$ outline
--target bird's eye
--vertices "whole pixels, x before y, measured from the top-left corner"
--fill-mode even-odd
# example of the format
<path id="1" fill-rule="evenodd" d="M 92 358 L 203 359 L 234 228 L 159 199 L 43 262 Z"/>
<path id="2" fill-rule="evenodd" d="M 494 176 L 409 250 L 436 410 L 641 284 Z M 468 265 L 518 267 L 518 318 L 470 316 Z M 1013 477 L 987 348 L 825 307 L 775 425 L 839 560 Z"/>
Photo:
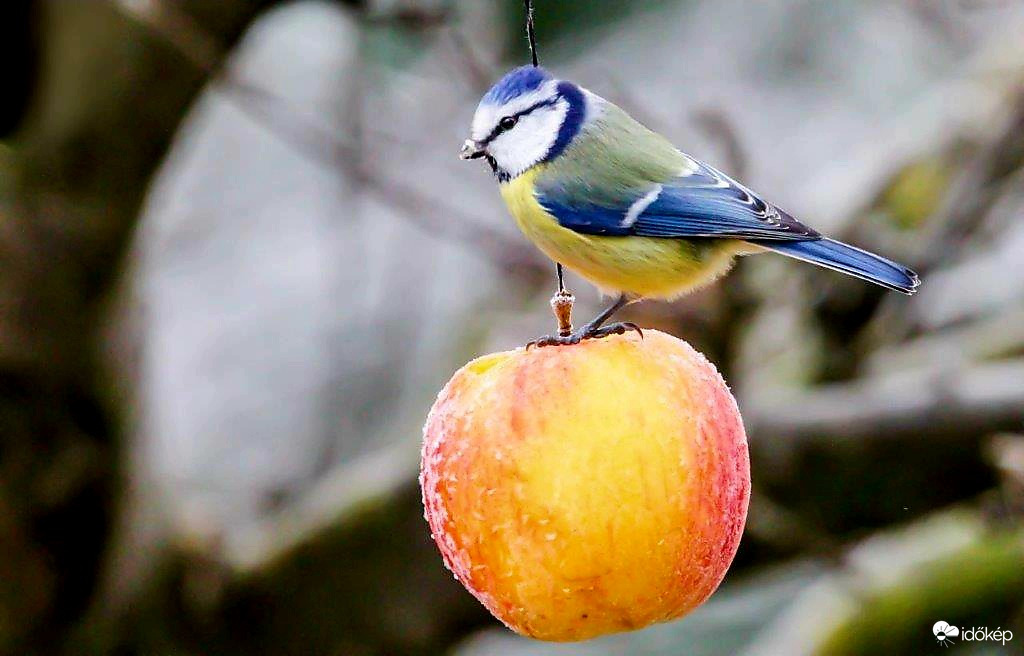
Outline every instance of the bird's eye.
<path id="1" fill-rule="evenodd" d="M 512 129 L 516 125 L 518 118 L 514 116 L 507 116 L 502 118 L 499 122 L 499 126 L 503 131 L 507 131 Z"/>

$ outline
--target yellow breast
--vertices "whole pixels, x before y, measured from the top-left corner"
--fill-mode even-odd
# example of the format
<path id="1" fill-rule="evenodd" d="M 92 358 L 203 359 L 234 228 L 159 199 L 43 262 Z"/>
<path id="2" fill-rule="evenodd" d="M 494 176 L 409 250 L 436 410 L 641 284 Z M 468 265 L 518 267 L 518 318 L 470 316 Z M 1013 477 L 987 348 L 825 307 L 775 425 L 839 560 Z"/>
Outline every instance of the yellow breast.
<path id="1" fill-rule="evenodd" d="M 545 165 L 538 165 L 521 175 L 501 185 L 501 193 L 510 211 L 524 235 L 549 257 L 576 272 L 608 294 L 626 293 L 647 298 L 673 298 L 706 284 L 728 271 L 735 255 L 746 250 L 740 241 L 721 239 L 677 239 L 586 235 L 565 228 L 537 202 L 534 192 L 534 181 Z"/>

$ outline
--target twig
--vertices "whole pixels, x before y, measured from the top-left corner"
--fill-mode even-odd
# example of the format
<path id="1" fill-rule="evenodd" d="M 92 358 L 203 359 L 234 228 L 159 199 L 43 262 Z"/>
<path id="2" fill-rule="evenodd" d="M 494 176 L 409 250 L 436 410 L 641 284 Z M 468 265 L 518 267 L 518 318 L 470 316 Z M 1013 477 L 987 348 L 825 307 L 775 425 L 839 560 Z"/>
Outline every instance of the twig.
<path id="1" fill-rule="evenodd" d="M 748 160 L 735 126 L 721 108 L 707 107 L 694 112 L 692 118 L 698 127 L 721 148 L 724 161 L 724 170 L 738 179 L 744 179 L 748 171 Z"/>
<path id="2" fill-rule="evenodd" d="M 935 437 L 990 433 L 1021 428 L 1024 419 L 1024 359 L 1013 359 L 944 372 L 929 371 L 823 386 L 804 394 L 780 394 L 748 404 L 745 415 L 755 441 L 796 443 L 822 441 L 861 441 L 882 440 L 908 436 Z"/>
<path id="3" fill-rule="evenodd" d="M 531 277 L 538 259 L 531 249 L 480 223 L 456 207 L 389 180 L 356 164 L 359 159 L 356 145 L 333 131 L 308 122 L 283 99 L 258 87 L 239 81 L 219 72 L 221 49 L 193 20 L 173 5 L 159 0 L 117 0 L 119 7 L 147 26 L 181 52 L 189 62 L 207 74 L 233 104 L 263 126 L 276 134 L 303 156 L 325 166 L 342 169 L 385 203 L 398 210 L 400 215 L 430 235 L 466 244 L 471 251 L 485 253 L 488 260 L 496 263 L 511 275 Z"/>
<path id="4" fill-rule="evenodd" d="M 954 259 L 962 245 L 972 234 L 997 198 L 998 182 L 1019 168 L 1024 159 L 1024 92 L 1020 92 L 1016 98 L 1010 118 L 1002 130 L 996 133 L 990 141 L 982 147 L 956 182 L 942 207 L 929 222 L 936 227 L 922 242 L 916 263 L 923 270 L 928 270 L 939 264 Z"/>
<path id="5" fill-rule="evenodd" d="M 462 68 L 466 73 L 467 77 L 474 92 L 482 94 L 486 91 L 493 77 L 492 73 L 486 65 L 481 62 L 472 49 L 471 45 L 459 29 L 452 27 L 447 32 L 454 48 Z"/>
<path id="6" fill-rule="evenodd" d="M 393 7 L 389 7 L 387 13 L 380 13 L 364 12 L 364 21 L 369 24 L 395 25 L 405 29 L 422 31 L 438 29 L 447 25 L 451 18 L 451 10 L 445 7 L 431 8 L 420 8 L 413 6 L 404 6 L 400 5 Z"/>
<path id="7" fill-rule="evenodd" d="M 219 42 L 205 31 L 195 20 L 178 6 L 161 0 L 114 0 L 114 4 L 123 12 L 159 35 L 195 67 L 210 75 L 215 73 L 223 54 L 223 48 Z"/>
<path id="8" fill-rule="evenodd" d="M 399 184 L 359 165 L 355 145 L 337 134 L 304 121 L 299 113 L 288 108 L 282 99 L 261 89 L 222 77 L 220 87 L 236 98 L 247 101 L 234 103 L 252 118 L 283 138 L 301 154 L 326 166 L 341 169 L 378 198 L 400 212 L 406 220 L 423 229 L 427 234 L 466 244 L 471 250 L 485 253 L 488 259 L 514 275 L 527 276 L 539 261 L 532 249 L 479 222 L 457 208 L 404 185 Z"/>
<path id="9" fill-rule="evenodd" d="M 920 317 L 915 320 L 915 331 L 920 331 L 921 336 L 896 344 L 885 343 L 871 349 L 863 364 L 862 371 L 871 375 L 876 375 L 919 367 L 924 363 L 942 362 L 946 365 L 999 359 L 1024 352 L 1024 306 L 1011 307 L 999 313 L 957 318 L 955 325 L 944 326 L 940 331 L 935 324 L 927 325 L 920 321 Z"/>

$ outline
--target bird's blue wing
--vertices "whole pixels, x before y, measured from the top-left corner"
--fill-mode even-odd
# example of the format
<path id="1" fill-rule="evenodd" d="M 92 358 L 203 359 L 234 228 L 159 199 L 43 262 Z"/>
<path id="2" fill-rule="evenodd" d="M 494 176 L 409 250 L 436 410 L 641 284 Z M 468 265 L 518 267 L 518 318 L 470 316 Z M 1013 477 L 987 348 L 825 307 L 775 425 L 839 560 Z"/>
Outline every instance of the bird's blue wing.
<path id="1" fill-rule="evenodd" d="M 537 200 L 563 227 L 585 234 L 616 236 L 642 236 L 668 238 L 713 237 L 756 240 L 803 240 L 820 238 L 818 233 L 797 221 L 714 168 L 692 160 L 692 165 L 685 174 L 661 181 L 646 181 L 626 189 L 614 200 L 605 199 L 596 203 L 575 187 L 571 189 L 553 182 L 539 181 L 536 188 Z"/>

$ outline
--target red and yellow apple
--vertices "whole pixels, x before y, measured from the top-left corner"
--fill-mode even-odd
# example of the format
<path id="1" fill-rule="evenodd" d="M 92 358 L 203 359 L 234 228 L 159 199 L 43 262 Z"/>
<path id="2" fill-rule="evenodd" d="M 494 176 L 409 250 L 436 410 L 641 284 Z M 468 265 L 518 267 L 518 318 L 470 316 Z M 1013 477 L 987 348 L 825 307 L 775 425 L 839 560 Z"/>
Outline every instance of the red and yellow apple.
<path id="1" fill-rule="evenodd" d="M 748 451 L 742 422 L 734 398 L 713 365 L 685 342 L 650 329 L 641 338 L 634 333 L 583 342 L 575 346 L 523 349 L 480 357 L 459 370 L 441 392 L 425 424 L 421 476 L 425 514 L 447 567 L 496 617 L 521 634 L 547 640 L 579 640 L 678 618 L 706 600 L 719 585 L 735 554 L 745 522 L 750 488 Z"/>

